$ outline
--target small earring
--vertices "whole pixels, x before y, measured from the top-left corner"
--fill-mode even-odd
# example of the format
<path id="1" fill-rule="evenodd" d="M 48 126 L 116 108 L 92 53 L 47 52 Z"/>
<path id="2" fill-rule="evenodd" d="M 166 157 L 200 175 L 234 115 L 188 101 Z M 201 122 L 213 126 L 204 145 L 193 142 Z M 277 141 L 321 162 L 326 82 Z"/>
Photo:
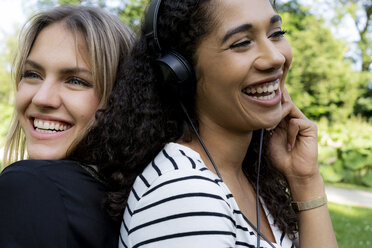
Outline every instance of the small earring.
<path id="1" fill-rule="evenodd" d="M 268 130 L 268 132 L 271 137 L 274 133 L 274 129 L 266 129 L 267 132 Z"/>

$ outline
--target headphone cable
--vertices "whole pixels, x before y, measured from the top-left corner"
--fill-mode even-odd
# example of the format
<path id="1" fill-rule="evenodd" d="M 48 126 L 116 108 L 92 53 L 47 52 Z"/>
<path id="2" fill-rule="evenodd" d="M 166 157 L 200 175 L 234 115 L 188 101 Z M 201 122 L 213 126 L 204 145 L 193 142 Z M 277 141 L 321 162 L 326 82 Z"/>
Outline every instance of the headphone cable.
<path id="1" fill-rule="evenodd" d="M 198 133 L 190 117 L 189 116 L 187 111 L 185 107 L 181 101 L 180 102 L 181 107 L 187 118 L 193 130 L 202 146 L 207 155 L 213 166 L 218 176 L 221 180 L 222 182 L 222 178 L 217 167 L 214 162 L 204 143 Z"/>
<path id="2" fill-rule="evenodd" d="M 260 247 L 260 235 L 261 237 L 260 229 L 260 225 L 259 206 L 259 200 L 260 202 L 259 193 L 259 181 L 260 173 L 261 157 L 262 153 L 263 135 L 264 131 L 265 130 L 261 129 L 260 136 L 259 150 L 258 161 L 257 175 L 256 184 L 256 209 L 257 227 L 257 247 Z"/>
<path id="3" fill-rule="evenodd" d="M 260 227 L 259 206 L 259 179 L 262 150 L 263 136 L 264 131 L 262 128 L 261 130 L 260 142 L 259 151 L 258 168 L 256 184 L 256 207 L 257 223 L 257 227 L 256 227 L 243 215 L 244 218 L 249 225 L 250 226 L 256 231 L 257 235 L 257 248 L 260 248 L 260 237 L 262 237 L 271 247 L 275 248 L 275 247 L 260 231 Z M 212 164 L 216 172 L 216 173 L 223 183 L 223 181 L 222 177 L 220 174 L 215 163 L 207 149 L 199 134 L 194 125 L 185 107 L 181 101 L 179 101 L 180 105 L 188 120 L 194 132 L 203 148 Z"/>

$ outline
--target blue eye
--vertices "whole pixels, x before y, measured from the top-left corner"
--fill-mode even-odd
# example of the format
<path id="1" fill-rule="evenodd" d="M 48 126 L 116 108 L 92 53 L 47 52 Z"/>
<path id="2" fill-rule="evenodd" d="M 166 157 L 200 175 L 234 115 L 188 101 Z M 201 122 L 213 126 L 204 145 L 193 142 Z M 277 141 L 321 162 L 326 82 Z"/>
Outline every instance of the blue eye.
<path id="1" fill-rule="evenodd" d="M 87 82 L 84 80 L 74 77 L 68 80 L 69 85 L 70 84 L 76 86 L 91 87 L 92 87 L 92 84 Z"/>
<path id="2" fill-rule="evenodd" d="M 41 79 L 41 76 L 37 73 L 33 71 L 25 71 L 21 76 L 21 78 L 34 79 Z"/>
<path id="3" fill-rule="evenodd" d="M 232 44 L 229 48 L 231 49 L 245 47 L 249 46 L 251 43 L 251 41 L 250 40 L 246 40 L 244 41 Z"/>

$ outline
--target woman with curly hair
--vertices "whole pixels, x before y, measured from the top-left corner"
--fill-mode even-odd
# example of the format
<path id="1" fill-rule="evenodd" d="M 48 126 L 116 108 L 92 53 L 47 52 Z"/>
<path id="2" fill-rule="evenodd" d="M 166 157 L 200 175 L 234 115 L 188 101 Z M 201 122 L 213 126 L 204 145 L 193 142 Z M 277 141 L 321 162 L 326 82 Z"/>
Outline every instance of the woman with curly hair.
<path id="1" fill-rule="evenodd" d="M 5 149 L 4 164 L 7 166 L 0 175 L 0 247 L 5 248 L 12 247 L 47 248 L 54 247 L 115 247 L 118 243 L 119 226 L 110 219 L 102 206 L 104 196 L 106 192 L 105 182 L 99 177 L 93 165 L 87 165 L 64 159 L 68 155 L 86 134 L 94 122 L 96 109 L 105 107 L 114 84 L 119 62 L 127 59 L 134 40 L 133 32 L 117 17 L 95 7 L 65 5 L 43 12 L 38 13 L 27 22 L 21 33 L 14 75 L 16 90 L 14 117 Z"/>
<path id="2" fill-rule="evenodd" d="M 100 171 L 110 183 L 111 190 L 106 202 L 113 217 L 120 217 L 125 207 L 120 238 L 120 247 L 295 247 L 294 241 L 298 240 L 301 247 L 337 247 L 327 207 L 324 186 L 317 165 L 317 129 L 315 124 L 308 120 L 292 102 L 285 87 L 285 80 L 292 58 L 292 53 L 281 26 L 281 17 L 275 13 L 270 0 L 167 0 L 161 1 L 153 0 L 146 15 L 141 37 L 135 45 L 131 59 L 121 70 L 119 81 L 125 82 L 114 89 L 108 108 L 98 114 L 98 123 L 77 149 L 75 156 L 88 161 L 93 158 Z"/>

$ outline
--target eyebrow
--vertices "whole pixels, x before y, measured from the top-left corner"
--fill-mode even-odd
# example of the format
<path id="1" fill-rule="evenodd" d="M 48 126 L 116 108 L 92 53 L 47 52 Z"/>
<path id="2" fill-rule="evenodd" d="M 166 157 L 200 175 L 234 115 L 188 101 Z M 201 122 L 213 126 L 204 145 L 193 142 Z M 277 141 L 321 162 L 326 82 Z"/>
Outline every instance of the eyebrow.
<path id="1" fill-rule="evenodd" d="M 244 24 L 235 28 L 228 30 L 226 34 L 225 35 L 222 40 L 222 44 L 228 40 L 233 35 L 238 33 L 247 31 L 253 27 L 253 25 L 251 24 Z M 273 24 L 280 21 L 281 23 L 282 19 L 279 15 L 274 15 L 274 16 L 270 18 L 270 24 Z"/>
<path id="2" fill-rule="evenodd" d="M 282 22 L 282 18 L 278 15 L 274 15 L 270 20 L 270 24 L 273 24 L 280 21 L 281 22 Z"/>
<path id="3" fill-rule="evenodd" d="M 27 65 L 27 64 L 39 70 L 44 70 L 44 69 L 41 65 L 34 61 L 28 59 L 25 61 L 25 65 Z"/>
<path id="4" fill-rule="evenodd" d="M 66 68 L 60 71 L 62 72 L 60 73 L 65 74 L 77 74 L 82 73 L 92 75 L 92 72 L 90 70 L 83 68 Z M 44 71 L 44 68 L 38 63 L 32 60 L 28 59 L 25 61 L 25 65 L 27 64 L 35 68 L 35 69 Z"/>
<path id="5" fill-rule="evenodd" d="M 241 25 L 232 29 L 228 30 L 224 37 L 223 36 L 222 44 L 227 41 L 230 37 L 237 33 L 243 32 L 248 30 L 252 28 L 252 24 L 245 24 Z"/>
<path id="6" fill-rule="evenodd" d="M 92 72 L 90 70 L 82 68 L 68 68 L 61 70 L 61 73 L 64 74 L 77 74 L 81 73 L 88 74 L 91 76 L 92 76 Z"/>

